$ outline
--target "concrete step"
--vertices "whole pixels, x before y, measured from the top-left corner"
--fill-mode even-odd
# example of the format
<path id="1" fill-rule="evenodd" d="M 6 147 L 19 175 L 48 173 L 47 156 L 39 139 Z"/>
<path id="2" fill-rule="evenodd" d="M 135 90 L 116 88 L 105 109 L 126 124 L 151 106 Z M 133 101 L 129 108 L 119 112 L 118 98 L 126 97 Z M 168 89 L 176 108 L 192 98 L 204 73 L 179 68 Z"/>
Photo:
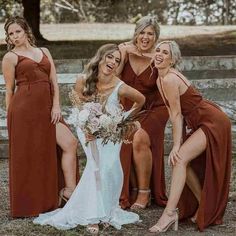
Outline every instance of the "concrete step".
<path id="1" fill-rule="evenodd" d="M 229 70 L 236 70 L 236 56 L 232 55 L 233 56 L 197 56 L 183 57 L 182 60 L 181 66 L 183 69 L 183 71 L 199 71 L 206 70 L 204 71 L 211 70 L 215 71 L 222 70 L 224 71 Z M 87 57 L 86 59 L 60 59 L 54 60 L 55 66 L 56 64 L 57 73 L 81 73 L 84 67 L 84 66 L 88 61 Z M 2 70 L 0 66 L 0 74 L 2 74 Z"/>
<path id="2" fill-rule="evenodd" d="M 233 149 L 233 153 L 236 154 L 236 105 L 236 101 L 229 101 L 225 102 L 219 101 L 214 101 L 218 104 L 221 105 L 222 108 L 227 114 L 231 119 L 232 123 L 232 131 Z M 6 125 L 6 119 L 2 116 L 0 120 L 0 158 L 8 158 L 8 135 Z M 172 132 L 170 120 L 167 124 L 165 131 L 165 154 L 168 154 L 172 146 Z M 76 135 L 75 127 L 71 119 L 70 114 L 71 116 L 72 107 L 70 106 L 63 106 L 62 109 L 63 116 L 67 123 L 70 124 L 72 130 L 75 135 Z M 83 156 L 84 156 L 81 146 L 79 146 L 78 151 L 78 155 Z"/>
<path id="3" fill-rule="evenodd" d="M 209 79 L 192 80 L 192 84 L 202 93 L 204 97 L 211 100 L 220 101 L 228 101 L 236 99 L 236 76 L 235 78 Z M 69 97 L 68 95 L 71 90 L 74 86 L 76 79 L 77 75 L 75 74 L 58 74 L 58 78 L 60 90 L 60 100 L 62 105 L 67 107 L 70 103 Z M 5 108 L 5 86 L 4 81 L 0 79 L 0 106 L 1 108 Z"/>

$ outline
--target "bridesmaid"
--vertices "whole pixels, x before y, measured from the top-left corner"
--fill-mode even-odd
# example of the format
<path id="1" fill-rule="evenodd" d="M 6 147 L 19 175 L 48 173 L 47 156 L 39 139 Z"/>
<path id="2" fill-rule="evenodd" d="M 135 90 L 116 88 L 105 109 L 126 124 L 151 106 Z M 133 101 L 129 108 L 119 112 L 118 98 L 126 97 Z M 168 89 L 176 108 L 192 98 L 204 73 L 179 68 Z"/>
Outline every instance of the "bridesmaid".
<path id="1" fill-rule="evenodd" d="M 178 215 L 176 208 L 179 201 L 180 215 L 181 218 L 191 217 L 192 222 L 196 223 L 200 231 L 212 224 L 221 224 L 225 209 L 227 204 L 229 188 L 231 165 L 231 124 L 229 119 L 221 110 L 217 105 L 203 98 L 178 69 L 178 65 L 181 55 L 178 45 L 173 41 L 163 41 L 157 45 L 154 62 L 159 74 L 157 85 L 168 109 L 173 127 L 173 147 L 169 155 L 168 163 L 173 166 L 172 178 L 169 198 L 167 205 L 156 225 L 149 229 L 150 232 L 160 233 L 166 231 L 173 223 L 176 231 L 178 228 Z M 187 140 L 183 135 L 183 123 L 187 124 L 188 129 L 192 129 Z M 185 183 L 189 186 L 183 191 Z"/>
<path id="2" fill-rule="evenodd" d="M 150 187 L 155 203 L 161 206 L 165 206 L 167 199 L 165 192 L 164 161 L 163 162 L 164 152 L 164 132 L 168 116 L 168 112 L 156 86 L 156 81 L 158 74 L 157 69 L 151 66 L 151 61 L 154 55 L 154 49 L 160 33 L 160 28 L 155 18 L 146 16 L 138 21 L 135 28 L 134 36 L 132 41 L 124 43 L 119 46 L 122 54 L 122 62 L 118 72 L 123 81 L 143 94 L 146 99 L 143 109 L 148 110 L 148 114 L 144 114 L 140 119 L 142 127 L 134 136 L 132 145 L 123 144 L 121 152 L 121 160 L 124 173 L 124 182 L 123 189 L 120 200 L 120 203 L 123 208 L 129 207 L 132 203 L 131 209 L 145 209 L 150 203 Z M 123 101 L 124 108 L 129 110 L 132 104 L 127 99 Z M 131 191 L 131 196 L 128 195 Z"/>
<path id="3" fill-rule="evenodd" d="M 55 68 L 50 52 L 45 48 L 37 48 L 34 43 L 34 37 L 30 28 L 24 18 L 18 17 L 14 17 L 7 20 L 5 24 L 6 39 L 8 50 L 2 61 L 2 66 L 3 74 L 6 85 L 6 98 L 7 120 L 9 139 L 10 208 L 12 217 L 30 217 L 46 211 L 52 210 L 58 207 L 58 196 L 59 188 L 65 187 L 60 191 L 61 198 L 68 199 L 72 193 L 76 185 L 76 155 L 77 141 L 63 120 L 59 103 L 59 92 Z M 58 154 L 62 153 L 62 159 L 57 159 L 57 143 L 59 145 Z M 64 180 L 61 175 L 63 170 Z"/>

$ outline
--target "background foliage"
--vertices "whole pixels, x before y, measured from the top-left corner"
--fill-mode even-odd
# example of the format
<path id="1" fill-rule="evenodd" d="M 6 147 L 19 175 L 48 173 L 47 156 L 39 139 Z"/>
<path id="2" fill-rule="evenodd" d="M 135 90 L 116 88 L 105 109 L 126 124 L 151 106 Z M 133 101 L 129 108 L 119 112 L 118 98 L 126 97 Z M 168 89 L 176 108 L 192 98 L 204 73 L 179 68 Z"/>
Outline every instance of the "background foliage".
<path id="1" fill-rule="evenodd" d="M 159 22 L 163 24 L 200 25 L 215 25 L 236 24 L 236 0 L 41 0 L 41 23 L 61 23 L 84 22 L 134 22 L 140 17 L 148 14 L 156 16 Z M 21 0 L 14 1 L 12 0 L 0 0 L 0 22 L 4 22 L 7 17 L 11 15 L 17 15 L 22 14 L 23 10 Z"/>

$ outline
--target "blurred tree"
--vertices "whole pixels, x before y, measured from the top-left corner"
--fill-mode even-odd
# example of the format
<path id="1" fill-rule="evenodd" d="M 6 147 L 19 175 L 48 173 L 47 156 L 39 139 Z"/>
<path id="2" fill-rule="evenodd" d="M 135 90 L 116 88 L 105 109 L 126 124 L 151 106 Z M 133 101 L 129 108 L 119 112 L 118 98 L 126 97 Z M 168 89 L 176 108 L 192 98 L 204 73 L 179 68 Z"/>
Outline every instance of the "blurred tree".
<path id="1" fill-rule="evenodd" d="M 30 26 L 34 35 L 37 40 L 45 40 L 40 32 L 40 0 L 22 0 L 22 5 L 23 3 L 24 10 L 23 14 L 25 19 L 26 19 Z"/>

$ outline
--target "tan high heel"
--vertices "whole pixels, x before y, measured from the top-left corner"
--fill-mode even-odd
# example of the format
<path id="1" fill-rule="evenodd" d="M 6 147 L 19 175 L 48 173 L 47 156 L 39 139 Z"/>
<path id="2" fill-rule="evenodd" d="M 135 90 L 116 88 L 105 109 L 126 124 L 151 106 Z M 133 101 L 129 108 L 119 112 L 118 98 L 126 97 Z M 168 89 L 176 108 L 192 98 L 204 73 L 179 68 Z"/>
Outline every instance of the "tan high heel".
<path id="1" fill-rule="evenodd" d="M 176 231 L 178 230 L 178 208 L 177 208 L 173 210 L 167 209 L 165 209 L 166 213 L 168 216 L 172 216 L 175 215 L 174 219 L 169 222 L 164 228 L 161 228 L 158 224 L 158 223 L 153 226 L 150 229 L 149 227 L 149 232 L 154 233 L 162 233 L 167 231 L 170 227 L 171 226 L 173 226 L 173 230 Z"/>
<path id="2" fill-rule="evenodd" d="M 67 191 L 70 193 L 70 197 L 72 195 L 73 191 L 72 189 L 66 187 L 62 189 L 61 189 L 59 193 L 59 199 L 58 206 L 61 206 L 66 204 L 66 202 L 70 199 L 66 197 L 65 198 L 64 192 Z M 62 204 L 63 202 L 64 200 L 64 204 Z"/>
<path id="3" fill-rule="evenodd" d="M 144 190 L 140 190 L 142 189 L 138 190 L 138 193 L 148 193 L 149 195 L 148 202 L 146 204 L 142 204 L 135 202 L 130 208 L 130 209 L 135 210 L 141 210 L 146 208 L 150 206 L 151 204 L 151 191 L 150 189 Z"/>
<path id="4" fill-rule="evenodd" d="M 87 225 L 86 227 L 86 231 L 91 234 L 94 235 L 98 235 L 99 231 L 99 227 L 96 223 L 95 225 Z"/>

